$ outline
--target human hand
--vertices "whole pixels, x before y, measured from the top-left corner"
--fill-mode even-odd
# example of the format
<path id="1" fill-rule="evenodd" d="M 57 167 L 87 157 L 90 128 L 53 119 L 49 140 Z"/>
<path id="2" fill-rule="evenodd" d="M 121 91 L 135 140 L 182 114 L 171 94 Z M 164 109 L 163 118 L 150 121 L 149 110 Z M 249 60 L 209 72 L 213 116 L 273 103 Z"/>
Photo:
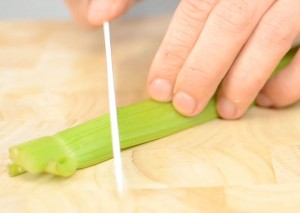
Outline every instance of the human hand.
<path id="1" fill-rule="evenodd" d="M 84 25 L 91 26 L 98 26 L 102 24 L 106 21 L 109 21 L 116 18 L 125 13 L 136 0 L 65 0 L 65 1 L 69 8 L 75 20 L 80 23 Z"/>
<path id="2" fill-rule="evenodd" d="M 148 90 L 151 97 L 156 100 L 164 102 L 172 101 L 175 108 L 181 113 L 187 116 L 193 116 L 201 112 L 218 88 L 217 101 L 217 109 L 220 116 L 226 119 L 236 119 L 242 116 L 255 98 L 259 105 L 265 107 L 283 107 L 300 100 L 300 50 L 290 65 L 274 78 L 268 80 L 271 74 L 281 59 L 290 48 L 293 42 L 300 32 L 300 0 L 186 0 L 182 0 L 177 8 L 164 39 L 153 61 L 148 78 Z"/>

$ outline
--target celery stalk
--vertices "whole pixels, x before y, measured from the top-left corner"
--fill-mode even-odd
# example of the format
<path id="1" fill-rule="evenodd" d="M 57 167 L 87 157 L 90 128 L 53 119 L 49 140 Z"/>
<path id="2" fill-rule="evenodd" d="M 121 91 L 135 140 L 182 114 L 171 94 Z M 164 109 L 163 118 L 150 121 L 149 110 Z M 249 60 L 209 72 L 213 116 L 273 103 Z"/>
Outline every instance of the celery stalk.
<path id="1" fill-rule="evenodd" d="M 112 154 L 109 115 L 107 114 L 95 119 L 69 129 L 60 132 L 54 135 L 35 139 L 10 148 L 10 157 L 14 163 L 9 166 L 10 175 L 15 176 L 26 171 L 33 173 L 40 173 L 45 172 L 66 177 L 72 175 L 78 169 L 85 168 L 107 160 L 112 158 Z M 208 121 L 218 117 L 215 107 L 215 101 L 211 100 L 204 112 L 200 115 L 196 117 L 190 118 L 182 116 L 174 110 L 171 103 L 159 103 L 151 100 L 147 100 L 139 103 L 118 109 L 121 148 L 124 149 L 163 137 Z"/>
<path id="2" fill-rule="evenodd" d="M 112 158 L 112 151 L 110 130 L 109 115 L 107 114 L 60 132 L 52 136 L 48 136 L 32 140 L 10 148 L 10 157 L 13 163 L 8 166 L 9 170 L 10 176 L 16 176 L 27 171 L 34 174 L 43 173 L 48 173 L 60 176 L 67 177 L 73 175 L 77 169 L 85 168 L 94 165 Z M 159 103 L 151 100 L 147 100 L 142 102 L 118 109 L 121 148 L 124 149 L 158 139 L 209 121 L 218 118 L 214 97 L 201 114 L 192 118 L 185 117 L 177 113 L 173 108 L 171 103 Z M 288 53 L 279 65 L 275 72 L 287 65 L 291 60 L 296 51 L 295 49 Z"/>

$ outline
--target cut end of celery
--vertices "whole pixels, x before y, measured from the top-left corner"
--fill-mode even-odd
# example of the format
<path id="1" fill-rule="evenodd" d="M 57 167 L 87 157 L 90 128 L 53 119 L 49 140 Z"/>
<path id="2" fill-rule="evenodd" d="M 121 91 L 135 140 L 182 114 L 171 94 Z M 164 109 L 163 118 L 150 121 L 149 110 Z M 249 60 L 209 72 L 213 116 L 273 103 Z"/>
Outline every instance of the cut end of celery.
<path id="1" fill-rule="evenodd" d="M 16 176 L 20 175 L 26 172 L 27 172 L 24 168 L 18 165 L 18 164 L 13 163 L 8 165 L 9 176 L 13 177 Z"/>
<path id="2" fill-rule="evenodd" d="M 9 148 L 10 158 L 12 160 L 12 164 L 8 165 L 9 175 L 13 177 L 28 172 L 34 174 L 47 173 L 65 177 L 72 176 L 70 175 L 74 174 L 77 168 L 77 162 L 72 158 L 71 154 L 66 146 L 62 143 L 58 137 L 44 137 L 29 141 L 19 145 Z"/>

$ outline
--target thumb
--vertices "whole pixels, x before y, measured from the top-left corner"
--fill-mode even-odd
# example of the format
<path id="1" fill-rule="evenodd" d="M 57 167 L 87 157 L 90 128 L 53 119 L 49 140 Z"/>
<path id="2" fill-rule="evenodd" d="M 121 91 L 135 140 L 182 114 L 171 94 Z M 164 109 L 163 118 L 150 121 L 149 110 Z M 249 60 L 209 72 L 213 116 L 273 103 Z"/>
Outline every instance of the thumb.
<path id="1" fill-rule="evenodd" d="M 136 0 L 91 0 L 88 10 L 87 18 L 90 23 L 91 24 L 97 26 L 103 24 L 105 21 L 109 21 L 118 17 L 125 13 L 133 4 Z"/>

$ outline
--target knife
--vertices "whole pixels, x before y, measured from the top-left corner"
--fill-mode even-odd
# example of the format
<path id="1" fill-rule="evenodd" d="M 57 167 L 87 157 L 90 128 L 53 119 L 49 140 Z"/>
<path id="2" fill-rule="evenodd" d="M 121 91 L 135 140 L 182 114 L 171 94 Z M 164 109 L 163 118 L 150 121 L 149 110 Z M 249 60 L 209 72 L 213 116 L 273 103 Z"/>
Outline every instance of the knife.
<path id="1" fill-rule="evenodd" d="M 117 111 L 115 91 L 114 78 L 113 71 L 112 58 L 111 47 L 110 34 L 110 30 L 109 23 L 105 22 L 103 25 L 104 38 L 105 46 L 106 57 L 107 71 L 108 90 L 109 106 L 109 110 L 111 129 L 112 147 L 113 151 L 113 155 L 114 169 L 117 187 L 120 193 L 123 191 L 123 173 L 122 166 L 121 151 L 119 133 L 118 122 Z"/>

